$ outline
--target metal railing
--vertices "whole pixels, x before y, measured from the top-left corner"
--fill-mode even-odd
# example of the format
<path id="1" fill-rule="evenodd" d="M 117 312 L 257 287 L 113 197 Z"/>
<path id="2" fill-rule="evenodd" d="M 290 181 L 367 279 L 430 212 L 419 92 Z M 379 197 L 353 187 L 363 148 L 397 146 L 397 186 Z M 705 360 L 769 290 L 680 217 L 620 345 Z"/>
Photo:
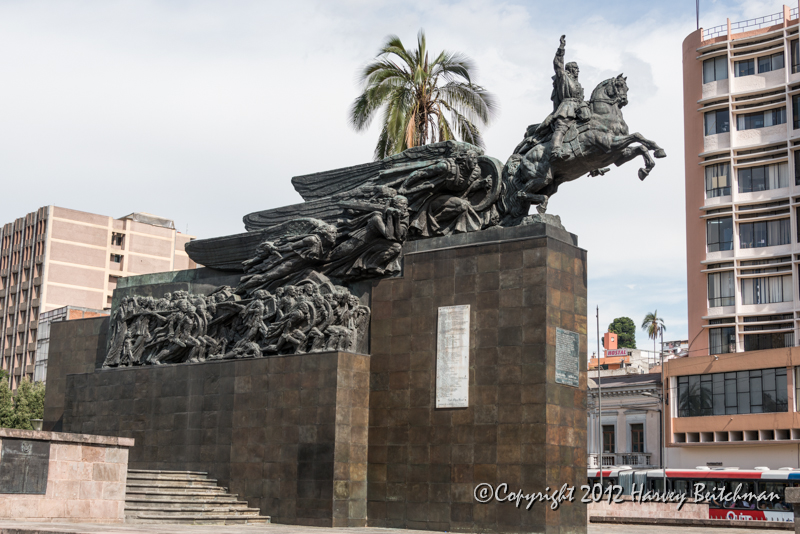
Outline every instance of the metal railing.
<path id="1" fill-rule="evenodd" d="M 732 34 L 759 29 L 783 23 L 784 15 L 782 11 L 773 14 L 742 21 L 732 22 L 730 28 Z M 722 35 L 727 35 L 728 28 L 727 24 L 724 24 L 703 30 L 703 42 Z M 794 19 L 798 18 L 798 8 L 793 8 L 790 12 L 790 18 Z"/>
<path id="2" fill-rule="evenodd" d="M 630 466 L 651 466 L 651 459 L 652 453 L 602 453 L 602 467 L 619 466 L 625 465 Z M 591 467 L 597 467 L 597 453 L 589 453 L 588 464 Z"/>
<path id="3" fill-rule="evenodd" d="M 799 11 L 797 7 L 793 8 L 791 8 L 790 13 L 790 20 L 792 20 L 797 19 L 799 15 Z"/>
<path id="4" fill-rule="evenodd" d="M 783 12 L 781 12 L 748 20 L 731 23 L 731 33 L 739 33 L 763 28 L 783 23 Z"/>
<path id="5" fill-rule="evenodd" d="M 722 25 L 717 26 L 707 29 L 703 29 L 703 41 L 706 41 L 712 39 L 721 35 L 727 35 L 727 23 Z"/>

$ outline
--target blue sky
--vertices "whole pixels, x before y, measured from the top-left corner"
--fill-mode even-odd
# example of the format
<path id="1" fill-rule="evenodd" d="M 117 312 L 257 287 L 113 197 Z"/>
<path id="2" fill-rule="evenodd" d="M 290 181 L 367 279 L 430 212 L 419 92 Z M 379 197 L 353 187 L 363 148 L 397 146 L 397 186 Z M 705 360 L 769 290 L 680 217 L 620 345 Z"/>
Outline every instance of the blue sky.
<path id="1" fill-rule="evenodd" d="M 667 339 L 687 336 L 681 73 L 681 42 L 695 27 L 695 2 L 587 1 L 545 2 L 412 0 L 401 3 L 375 0 L 266 2 L 262 1 L 143 1 L 61 2 L 0 0 L 0 184 L 0 221 L 7 222 L 48 203 L 117 217 L 139 210 L 173 218 L 179 229 L 204 238 L 244 231 L 240 219 L 245 213 L 300 201 L 289 182 L 290 176 L 369 162 L 378 132 L 354 133 L 347 124 L 347 109 L 359 91 L 355 73 L 373 56 L 387 34 L 397 34 L 410 46 L 420 28 L 426 29 L 430 49 L 460 50 L 473 58 L 479 70 L 477 80 L 495 94 L 500 105 L 500 116 L 485 130 L 487 153 L 504 162 L 528 125 L 540 121 L 549 111 L 551 64 L 560 34 L 567 34 L 567 61 L 578 61 L 587 94 L 599 81 L 623 72 L 628 78 L 630 105 L 623 110 L 630 129 L 658 141 L 668 153 L 644 183 L 635 176 L 640 163 L 632 162 L 599 179 L 584 178 L 562 187 L 549 206 L 589 252 L 589 308 L 599 305 L 602 328 L 622 314 L 639 323 L 647 312 L 657 309 L 667 322 Z M 701 1 L 701 27 L 780 12 L 781 1 Z M 589 320 L 589 348 L 596 346 L 593 312 Z M 653 345 L 640 333 L 639 346 Z"/>

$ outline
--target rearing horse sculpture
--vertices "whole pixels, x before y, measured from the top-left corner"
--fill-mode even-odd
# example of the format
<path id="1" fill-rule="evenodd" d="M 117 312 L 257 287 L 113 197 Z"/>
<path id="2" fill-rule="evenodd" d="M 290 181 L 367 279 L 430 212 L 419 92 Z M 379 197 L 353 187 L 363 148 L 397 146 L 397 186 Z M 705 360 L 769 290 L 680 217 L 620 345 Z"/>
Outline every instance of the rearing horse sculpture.
<path id="1" fill-rule="evenodd" d="M 540 138 L 535 135 L 538 124 L 530 126 L 527 130 L 525 139 L 519 144 L 503 169 L 504 192 L 500 202 L 500 210 L 504 225 L 517 224 L 526 216 L 531 205 L 536 203 L 539 213 L 545 213 L 549 197 L 557 191 L 560 184 L 577 179 L 583 175 L 598 176 L 609 172 L 608 165 L 620 166 L 639 156 L 643 157 L 646 166 L 638 171 L 639 179 L 644 180 L 656 164 L 652 157 L 663 158 L 667 154 L 658 144 L 637 132 L 630 134 L 620 109 L 628 103 L 626 78 L 621 75 L 601 82 L 594 90 L 589 103 L 592 111 L 592 118 L 585 123 L 574 122 L 563 139 L 562 150 L 568 154 L 567 159 L 551 158 L 552 145 L 551 134 Z"/>

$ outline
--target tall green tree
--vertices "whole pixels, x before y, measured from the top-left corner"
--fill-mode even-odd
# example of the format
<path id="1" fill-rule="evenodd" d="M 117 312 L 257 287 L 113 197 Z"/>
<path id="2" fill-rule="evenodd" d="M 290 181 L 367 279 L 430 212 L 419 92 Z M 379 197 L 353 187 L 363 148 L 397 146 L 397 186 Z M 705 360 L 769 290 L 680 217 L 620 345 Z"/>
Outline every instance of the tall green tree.
<path id="1" fill-rule="evenodd" d="M 30 419 L 42 419 L 44 411 L 45 384 L 40 382 L 32 383 L 26 378 L 21 381 L 15 393 L 12 394 L 9 386 L 8 375 L 0 373 L 0 428 L 33 429 Z"/>
<path id="2" fill-rule="evenodd" d="M 32 430 L 33 428 L 30 422 L 30 418 L 35 418 L 35 402 L 32 383 L 25 377 L 19 384 L 15 393 L 14 402 L 14 423 L 13 428 Z"/>
<path id="3" fill-rule="evenodd" d="M 608 327 L 608 332 L 617 333 L 618 348 L 626 348 L 637 349 L 635 336 L 636 326 L 632 319 L 628 317 L 620 317 L 613 320 Z"/>
<path id="4" fill-rule="evenodd" d="M 4 371 L 0 371 L 0 399 L 0 428 L 14 428 L 15 420 L 13 398 L 12 392 L 9 386 L 8 373 Z"/>
<path id="5" fill-rule="evenodd" d="M 363 92 L 351 105 L 350 122 L 358 132 L 368 128 L 376 114 L 382 109 L 382 127 L 373 157 L 379 160 L 415 146 L 458 138 L 480 147 L 485 146 L 478 126 L 488 125 L 496 110 L 496 104 L 493 96 L 482 87 L 472 82 L 472 76 L 476 69 L 470 59 L 463 54 L 443 51 L 430 58 L 424 32 L 419 30 L 416 49 L 407 49 L 396 35 L 388 36 L 378 55 L 360 74 Z"/>
<path id="6" fill-rule="evenodd" d="M 657 310 L 647 314 L 642 323 L 641 328 L 647 332 L 649 338 L 653 339 L 654 347 L 654 354 L 656 351 L 656 341 L 662 333 L 666 331 L 666 327 L 662 318 L 657 316 Z"/>

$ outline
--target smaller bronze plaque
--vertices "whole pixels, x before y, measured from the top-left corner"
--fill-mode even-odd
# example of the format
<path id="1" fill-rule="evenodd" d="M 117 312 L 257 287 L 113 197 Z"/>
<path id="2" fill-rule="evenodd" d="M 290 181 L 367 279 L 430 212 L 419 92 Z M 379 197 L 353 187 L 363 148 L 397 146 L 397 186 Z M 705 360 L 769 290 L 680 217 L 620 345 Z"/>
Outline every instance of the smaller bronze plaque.
<path id="1" fill-rule="evenodd" d="M 573 387 L 579 387 L 580 369 L 579 356 L 580 338 L 578 333 L 573 332 L 557 327 L 556 332 L 555 371 L 555 382 Z"/>
<path id="2" fill-rule="evenodd" d="M 50 446 L 49 442 L 7 438 L 3 438 L 0 453 L 0 493 L 13 494 L 45 494 L 48 475 Z"/>

